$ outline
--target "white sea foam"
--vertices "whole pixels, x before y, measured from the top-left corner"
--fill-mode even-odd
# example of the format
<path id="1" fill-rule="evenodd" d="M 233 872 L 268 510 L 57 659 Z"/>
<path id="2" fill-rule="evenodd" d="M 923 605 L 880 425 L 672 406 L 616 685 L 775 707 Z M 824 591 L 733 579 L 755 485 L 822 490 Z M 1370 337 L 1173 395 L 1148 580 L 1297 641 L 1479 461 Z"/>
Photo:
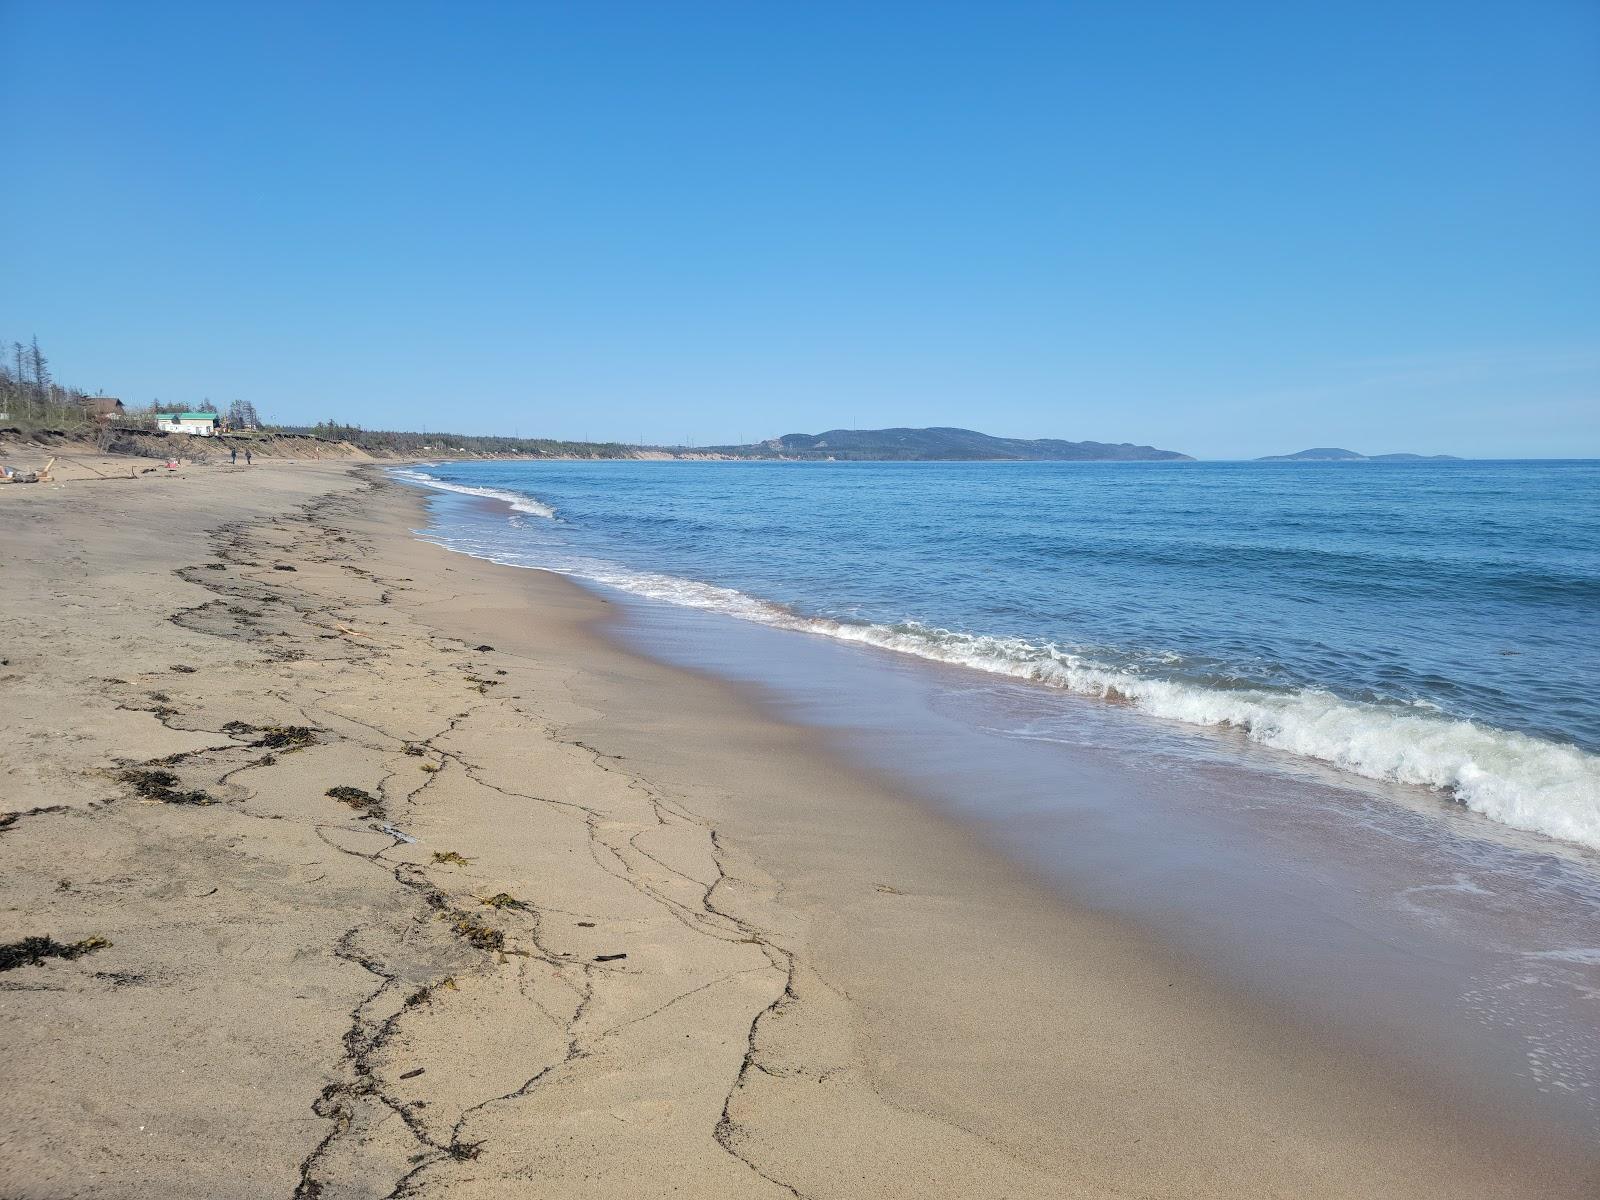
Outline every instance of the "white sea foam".
<path id="1" fill-rule="evenodd" d="M 445 481 L 420 470 L 396 468 L 392 472 L 395 476 L 435 489 L 499 500 L 508 504 L 513 510 L 545 518 L 553 518 L 557 515 L 553 508 L 532 497 L 522 493 L 492 488 L 468 486 Z"/>
<path id="2" fill-rule="evenodd" d="M 1363 777 L 1430 787 L 1448 793 L 1470 809 L 1506 825 L 1600 849 L 1600 757 L 1577 748 L 1444 715 L 1431 707 L 1355 702 L 1322 691 L 1227 688 L 1134 673 L 1057 648 L 1020 639 L 973 635 L 912 623 L 891 626 L 806 617 L 727 587 L 586 561 L 565 570 L 638 595 L 1033 682 L 1127 704 L 1156 717 L 1204 727 L 1235 729 L 1264 746 L 1330 764 Z"/>
<path id="3" fill-rule="evenodd" d="M 1600 947 L 1572 947 L 1559 949 L 1535 952 L 1526 952 L 1524 957 L 1564 962 L 1585 966 L 1600 965 Z"/>

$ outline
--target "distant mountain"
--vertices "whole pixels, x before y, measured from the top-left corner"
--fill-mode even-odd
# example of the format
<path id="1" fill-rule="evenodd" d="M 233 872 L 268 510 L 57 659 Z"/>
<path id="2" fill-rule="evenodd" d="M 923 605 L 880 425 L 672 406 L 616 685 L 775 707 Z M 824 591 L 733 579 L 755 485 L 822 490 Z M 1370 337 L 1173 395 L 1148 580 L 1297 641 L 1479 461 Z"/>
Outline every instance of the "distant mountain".
<path id="1" fill-rule="evenodd" d="M 1423 455 L 1412 453 L 1392 453 L 1372 456 L 1370 461 L 1381 462 L 1424 461 L 1463 461 L 1456 456 L 1442 454 L 1428 455 Z"/>
<path id="2" fill-rule="evenodd" d="M 1256 461 L 1360 461 L 1366 459 L 1364 455 L 1342 448 L 1317 447 L 1291 454 L 1262 457 Z"/>
<path id="3" fill-rule="evenodd" d="M 1265 456 L 1255 461 L 1313 461 L 1317 462 L 1344 461 L 1398 462 L 1403 461 L 1461 461 L 1453 455 L 1422 455 L 1411 453 L 1396 453 L 1368 456 L 1347 449 L 1332 447 L 1317 447 L 1286 455 Z"/>
<path id="4" fill-rule="evenodd" d="M 1054 439 L 1017 439 L 996 437 L 965 429 L 944 427 L 923 429 L 899 428 L 876 430 L 831 430 L 817 434 L 789 434 L 750 446 L 713 448 L 739 457 L 771 457 L 817 459 L 913 461 L 1013 460 L 1028 461 L 1193 461 L 1186 454 L 1128 443 L 1112 444 L 1089 441 L 1077 442 Z"/>

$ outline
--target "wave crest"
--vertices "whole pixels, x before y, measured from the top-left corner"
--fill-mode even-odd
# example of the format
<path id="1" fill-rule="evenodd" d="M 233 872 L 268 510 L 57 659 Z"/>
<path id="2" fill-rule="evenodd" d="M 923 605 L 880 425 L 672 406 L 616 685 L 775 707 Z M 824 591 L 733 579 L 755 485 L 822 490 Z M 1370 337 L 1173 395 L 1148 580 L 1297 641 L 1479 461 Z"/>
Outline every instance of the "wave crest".
<path id="1" fill-rule="evenodd" d="M 1600 849 L 1600 758 L 1570 746 L 1445 715 L 1422 705 L 1354 702 L 1323 691 L 1223 687 L 1129 672 L 1053 646 L 1021 639 L 963 633 L 914 622 L 890 626 L 805 616 L 730 588 L 660 574 L 629 571 L 611 564 L 587 563 L 563 571 L 646 597 L 1019 679 L 1129 705 L 1155 717 L 1202 727 L 1236 729 L 1256 743 L 1374 779 L 1429 787 L 1447 793 L 1468 808 L 1505 825 Z"/>
<path id="2" fill-rule="evenodd" d="M 550 519 L 557 517 L 555 509 L 531 496 L 522 493 L 493 488 L 468 486 L 445 481 L 419 470 L 398 468 L 391 471 L 394 476 L 425 486 L 444 491 L 499 500 L 506 503 L 515 511 Z"/>

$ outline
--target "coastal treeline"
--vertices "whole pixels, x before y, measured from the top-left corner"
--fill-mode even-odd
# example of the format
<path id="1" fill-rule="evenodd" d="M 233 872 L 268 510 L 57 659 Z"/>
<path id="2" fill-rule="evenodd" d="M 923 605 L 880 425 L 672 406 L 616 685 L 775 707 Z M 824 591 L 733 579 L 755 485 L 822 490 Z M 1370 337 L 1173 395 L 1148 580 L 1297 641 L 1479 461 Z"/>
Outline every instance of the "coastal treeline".
<path id="1" fill-rule="evenodd" d="M 308 426 L 272 425 L 273 432 L 319 437 L 324 440 L 351 444 L 379 456 L 412 457 L 448 453 L 576 458 L 624 458 L 633 456 L 635 448 L 616 442 L 598 443 L 457 433 L 375 430 L 330 419 Z"/>
<path id="2" fill-rule="evenodd" d="M 251 401 L 235 398 L 223 408 L 208 398 L 186 403 L 154 400 L 137 404 L 93 393 L 57 382 L 50 358 L 34 336 L 27 341 L 0 340 L 0 428 L 13 428 L 28 432 L 52 430 L 76 436 L 93 436 L 105 444 L 115 440 L 119 431 L 153 429 L 161 415 L 182 412 L 218 413 L 230 433 L 249 435 L 295 434 L 348 444 L 380 457 L 414 457 L 432 454 L 521 455 L 542 457 L 631 458 L 634 449 L 620 443 L 590 443 L 538 438 L 483 436 L 445 432 L 371 430 L 332 418 L 310 425 L 279 425 L 266 420 Z"/>
<path id="3" fill-rule="evenodd" d="M 209 412 L 224 416 L 231 427 L 238 429 L 258 427 L 263 423 L 252 402 L 236 399 L 223 411 L 207 397 L 196 403 L 164 402 L 157 399 L 141 405 L 129 404 L 107 396 L 58 382 L 50 359 L 35 336 L 26 343 L 14 340 L 0 342 L 0 424 L 28 431 L 48 428 L 72 433 L 93 426 L 107 426 L 113 421 L 122 428 L 152 426 L 161 415 L 183 412 Z"/>
<path id="4" fill-rule="evenodd" d="M 34 425 L 77 424 L 85 420 L 90 397 L 79 389 L 63 386 L 56 381 L 50 360 L 40 346 L 36 336 L 27 342 L 11 341 L 3 343 L 4 354 L 0 354 L 0 407 L 1 421 L 24 427 Z"/>

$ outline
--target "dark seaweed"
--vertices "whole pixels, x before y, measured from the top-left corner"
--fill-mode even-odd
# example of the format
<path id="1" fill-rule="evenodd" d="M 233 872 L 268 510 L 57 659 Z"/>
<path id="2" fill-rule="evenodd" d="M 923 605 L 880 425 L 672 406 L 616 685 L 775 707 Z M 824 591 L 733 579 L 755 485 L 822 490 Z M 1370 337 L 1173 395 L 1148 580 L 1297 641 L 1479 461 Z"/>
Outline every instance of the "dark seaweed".
<path id="1" fill-rule="evenodd" d="M 179 790 L 179 776 L 170 771 L 144 768 L 131 768 L 120 772 L 119 779 L 131 785 L 141 797 L 166 803 L 204 806 L 219 803 L 215 798 L 200 790 Z"/>
<path id="2" fill-rule="evenodd" d="M 325 795 L 357 809 L 372 811 L 381 810 L 381 802 L 379 798 L 360 788 L 348 785 L 338 785 L 327 790 Z"/>
<path id="3" fill-rule="evenodd" d="M 262 731 L 263 735 L 251 745 L 273 749 L 292 749 L 314 744 L 316 740 L 314 732 L 309 728 L 301 726 L 280 726 L 268 728 Z"/>
<path id="4" fill-rule="evenodd" d="M 101 936 L 92 936 L 70 944 L 60 943 L 48 936 L 31 936 L 14 943 L 0 945 L 0 971 L 10 970 L 26 965 L 40 966 L 48 958 L 58 958 L 71 960 L 113 944 Z"/>

